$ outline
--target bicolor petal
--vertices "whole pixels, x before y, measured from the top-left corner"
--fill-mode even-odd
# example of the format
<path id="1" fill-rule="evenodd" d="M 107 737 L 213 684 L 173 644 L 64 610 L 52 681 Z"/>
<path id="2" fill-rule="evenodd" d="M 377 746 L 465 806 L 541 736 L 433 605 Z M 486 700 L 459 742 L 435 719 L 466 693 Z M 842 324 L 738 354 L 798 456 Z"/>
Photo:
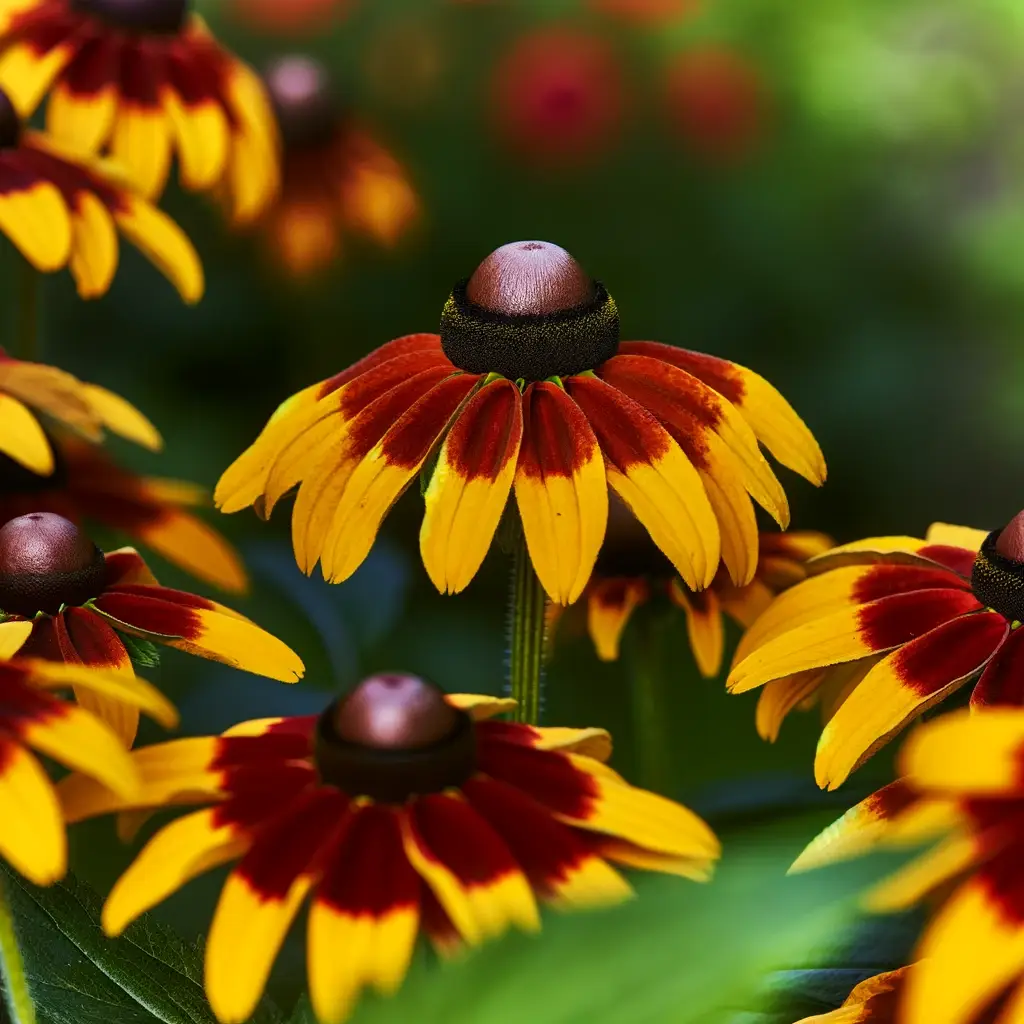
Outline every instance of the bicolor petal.
<path id="1" fill-rule="evenodd" d="M 835 789 L 876 750 L 910 722 L 982 670 L 1009 632 L 1009 624 L 997 612 L 982 612 L 952 619 L 907 643 L 882 659 L 867 673 L 838 709 L 821 734 L 815 762 L 815 776 L 820 787 Z"/>
<path id="2" fill-rule="evenodd" d="M 823 484 L 826 476 L 825 461 L 819 446 L 807 426 L 777 390 L 762 377 L 745 367 L 716 357 L 650 341 L 622 342 L 619 351 L 623 354 L 647 355 L 679 367 L 705 383 L 737 407 L 754 431 L 758 438 L 781 463 L 817 485 Z"/>
<path id="3" fill-rule="evenodd" d="M 705 678 L 713 678 L 720 673 L 724 651 L 724 624 L 719 600 L 713 589 L 695 593 L 685 589 L 678 580 L 672 579 L 669 589 L 671 600 L 685 612 L 688 638 L 699 670 Z"/>
<path id="4" fill-rule="evenodd" d="M 460 374 L 443 379 L 420 398 L 388 428 L 383 436 L 353 470 L 335 508 L 331 527 L 325 540 L 321 561 L 325 578 L 332 582 L 341 582 L 348 578 L 364 560 L 374 541 L 381 522 L 394 503 L 420 470 L 438 439 L 444 432 L 460 407 L 480 382 L 474 375 Z"/>
<path id="5" fill-rule="evenodd" d="M 412 802 L 403 818 L 403 841 L 406 854 L 415 869 L 432 891 L 464 941 L 472 946 L 497 937 L 513 926 L 525 931 L 537 931 L 541 925 L 530 885 L 502 837 L 462 797 L 432 794 Z"/>
<path id="6" fill-rule="evenodd" d="M 347 1018 L 363 986 L 371 986 L 384 995 L 395 992 L 408 970 L 419 925 L 420 880 L 405 854 L 397 811 L 372 805 L 357 809 L 319 885 L 310 912 L 308 931 L 308 965 L 310 998 L 318 1018 L 326 1024 L 337 1024 Z M 344 963 L 339 963 L 338 950 L 345 950 Z"/>
<path id="7" fill-rule="evenodd" d="M 729 691 L 741 693 L 772 680 L 807 670 L 850 661 L 899 647 L 956 617 L 980 609 L 981 605 L 971 593 L 958 589 L 929 589 L 897 594 L 833 613 L 791 629 L 755 650 L 733 669 L 727 681 Z"/>
<path id="8" fill-rule="evenodd" d="M 569 604 L 577 600 L 590 577 L 605 534 L 608 511 L 608 499 L 604 465 L 596 435 L 581 407 L 559 386 L 550 382 L 529 384 L 522 398 L 524 434 L 515 481 L 516 499 L 530 558 L 548 595 L 554 603 Z"/>
<path id="9" fill-rule="evenodd" d="M 490 547 L 509 496 L 523 437 L 523 403 L 516 385 L 502 378 L 480 387 L 465 404 L 445 438 L 425 493 L 425 512 L 420 532 L 420 552 L 429 577 L 441 593 L 460 593 L 474 577 Z"/>
<path id="10" fill-rule="evenodd" d="M 635 608 L 647 601 L 650 595 L 650 587 L 644 579 L 611 578 L 598 580 L 592 583 L 588 592 L 587 605 L 587 627 L 598 657 L 605 662 L 618 660 L 622 634 Z"/>
<path id="11" fill-rule="evenodd" d="M 245 619 L 221 609 L 212 602 L 165 588 L 125 585 L 107 591 L 94 601 L 95 610 L 108 618 L 114 627 L 128 633 L 142 636 L 181 650 L 285 682 L 296 682 L 304 674 L 304 666 L 296 654 L 280 640 Z"/>
<path id="12" fill-rule="evenodd" d="M 718 568 L 721 541 L 718 523 L 698 472 L 659 421 L 648 411 L 602 380 L 579 376 L 566 380 L 567 394 L 577 402 L 591 424 L 605 458 L 608 485 L 618 493 L 692 590 L 709 586 Z"/>

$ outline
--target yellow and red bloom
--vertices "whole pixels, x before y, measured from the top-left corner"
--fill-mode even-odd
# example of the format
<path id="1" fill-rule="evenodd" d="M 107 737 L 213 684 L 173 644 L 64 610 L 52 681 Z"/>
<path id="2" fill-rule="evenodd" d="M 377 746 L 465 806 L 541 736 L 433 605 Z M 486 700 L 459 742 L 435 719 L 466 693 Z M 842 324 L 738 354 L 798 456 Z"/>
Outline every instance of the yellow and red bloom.
<path id="1" fill-rule="evenodd" d="M 903 1024 L 905 1018 L 900 1014 L 904 993 L 910 978 L 918 969 L 916 963 L 911 965 L 868 978 L 856 985 L 840 1008 L 833 1011 L 802 1019 L 795 1024 Z M 1012 1024 L 1020 1018 L 1002 1015 L 1009 1005 L 1005 996 L 1000 996 L 977 1013 L 963 1019 L 962 1024 Z"/>
<path id="2" fill-rule="evenodd" d="M 662 595 L 685 613 L 689 641 L 699 670 L 707 679 L 719 675 L 725 644 L 724 617 L 729 617 L 745 629 L 765 610 L 775 595 L 805 578 L 804 562 L 832 547 L 832 540 L 820 532 L 800 531 L 778 534 L 763 532 L 759 534 L 757 567 L 752 581 L 738 587 L 721 566 L 709 587 L 702 591 L 689 590 L 632 515 L 617 502 L 611 503 L 608 533 L 584 595 L 587 606 L 587 626 L 598 657 L 606 661 L 617 661 L 623 632 L 636 607 Z"/>
<path id="3" fill-rule="evenodd" d="M 373 676 L 319 716 L 246 722 L 217 737 L 184 739 L 137 750 L 133 755 L 142 783 L 139 795 L 127 798 L 82 775 L 61 783 L 61 800 L 69 819 L 178 804 L 209 804 L 159 831 L 112 890 L 103 912 L 103 926 L 112 935 L 195 876 L 225 862 L 239 860 L 224 886 L 206 943 L 205 987 L 215 1014 L 222 1022 L 241 1022 L 251 1015 L 285 934 L 307 894 L 313 896 L 308 925 L 308 988 L 316 1015 L 326 1023 L 343 1021 L 366 985 L 388 994 L 400 986 L 421 929 L 444 955 L 498 936 L 511 927 L 535 932 L 540 926 L 537 900 L 565 909 L 614 903 L 628 897 L 632 889 L 613 864 L 704 880 L 719 854 L 719 842 L 705 823 L 685 807 L 632 786 L 602 762 L 610 755 L 610 737 L 600 729 L 537 728 L 488 719 L 510 709 L 511 700 L 443 693 L 413 676 Z"/>
<path id="4" fill-rule="evenodd" d="M 101 442 L 107 429 L 152 450 L 160 450 L 162 439 L 154 426 L 126 400 L 100 386 L 83 382 L 56 367 L 13 359 L 0 348 L 0 457 L 7 457 L 31 473 L 47 476 L 55 471 L 56 462 L 53 446 L 39 416 L 45 417 L 72 429 L 93 443 Z"/>
<path id="5" fill-rule="evenodd" d="M 23 127 L 6 93 L 0 90 L 0 229 L 36 270 L 51 273 L 68 266 L 80 296 L 86 300 L 104 294 L 110 287 L 119 258 L 118 231 L 128 239 L 164 274 L 187 303 L 197 303 L 204 291 L 203 269 L 194 247 L 176 223 L 139 194 L 112 164 L 94 157 L 82 156 L 54 138 Z"/>
<path id="6" fill-rule="evenodd" d="M 387 511 L 425 466 L 425 513 L 419 539 L 426 572 L 441 592 L 457 593 L 469 584 L 486 554 L 513 488 L 532 563 L 550 599 L 563 605 L 579 598 L 589 578 L 605 534 L 609 488 L 621 497 L 688 585 L 696 591 L 712 583 L 721 558 L 737 585 L 748 583 L 756 571 L 758 539 L 752 497 L 784 527 L 788 521 L 787 497 L 759 448 L 759 440 L 783 463 L 817 484 L 826 476 L 821 450 L 803 422 L 769 382 L 735 363 L 651 341 L 620 342 L 615 302 L 565 251 L 546 242 L 521 242 L 504 246 L 485 260 L 469 280 L 456 285 L 442 314 L 441 333 L 408 335 L 388 343 L 348 369 L 289 398 L 279 407 L 252 446 L 223 474 L 214 494 L 221 511 L 234 512 L 251 505 L 267 517 L 283 494 L 300 484 L 292 517 L 293 544 L 299 567 L 310 573 L 319 559 L 325 578 L 340 583 L 364 561 Z"/>
<path id="7" fill-rule="evenodd" d="M 54 787 L 32 750 L 87 776 L 128 800 L 136 797 L 141 789 L 137 769 L 118 737 L 85 708 L 54 695 L 51 691 L 74 687 L 81 693 L 87 692 L 146 712 L 168 727 L 176 725 L 176 711 L 146 682 L 80 666 L 62 665 L 25 658 L 6 660 L 12 653 L 0 635 L 0 821 L 0 855 L 35 885 L 49 885 L 61 878 L 67 870 L 67 847 L 64 818 Z"/>
<path id="8" fill-rule="evenodd" d="M 71 522 L 51 513 L 37 512 L 8 521 L 0 530 L 0 648 L 54 661 L 94 666 L 132 676 L 134 670 L 125 637 L 136 637 L 286 682 L 296 681 L 304 671 L 301 660 L 285 644 L 229 608 L 199 596 L 159 586 L 141 557 L 129 548 L 105 554 Z M 129 746 L 137 729 L 138 715 L 136 708 L 84 690 L 78 699 L 111 725 Z"/>
<path id="9" fill-rule="evenodd" d="M 344 231 L 364 234 L 383 246 L 393 246 L 419 212 L 419 202 L 402 166 L 377 140 L 343 111 L 323 65 L 308 56 L 288 56 L 273 63 L 263 77 L 277 115 L 283 147 L 281 191 L 259 222 L 270 254 L 297 278 L 322 269 L 339 255 Z"/>
<path id="10" fill-rule="evenodd" d="M 765 685 L 757 715 L 762 735 L 774 736 L 785 715 L 798 705 L 820 700 L 826 719 L 814 762 L 818 785 L 833 789 L 908 723 L 970 681 L 978 679 L 971 698 L 974 706 L 1024 703 L 1024 633 L 1018 629 L 1024 613 L 1019 593 L 1024 577 L 1024 513 L 1002 531 L 985 531 L 934 523 L 926 538 L 879 537 L 840 546 L 809 563 L 810 578 L 780 595 L 741 640 L 727 685 L 735 693 Z"/>
<path id="11" fill-rule="evenodd" d="M 193 191 L 223 190 L 230 198 L 236 222 L 249 222 L 271 201 L 278 185 L 277 141 L 273 116 L 258 75 L 214 40 L 200 16 L 190 12 L 190 0 L 7 0 L 0 8 L 0 83 L 21 116 L 29 117 L 49 92 L 46 117 L 48 131 L 83 153 L 109 152 L 148 198 L 158 198 L 166 184 L 172 156 L 177 155 L 181 185 Z"/>
<path id="12" fill-rule="evenodd" d="M 613 142 L 621 126 L 625 107 L 623 71 L 610 44 L 600 37 L 569 28 L 548 28 L 528 34 L 517 40 L 496 67 L 491 87 L 491 116 L 495 130 L 503 143 L 525 158 L 543 166 L 575 166 L 600 154 Z"/>
<path id="13" fill-rule="evenodd" d="M 1024 775 L 1024 709 L 1003 707 L 953 713 L 926 724 L 909 738 L 899 754 L 900 779 L 867 798 L 822 832 L 799 857 L 791 870 L 800 871 L 854 856 L 879 847 L 917 847 L 928 841 L 932 846 L 869 894 L 868 905 L 877 912 L 904 909 L 926 898 L 937 905 L 916 950 L 918 961 L 907 974 L 899 1008 L 899 1024 L 996 1024 L 1011 1024 L 1024 1014 L 1024 902 L 1019 869 L 1024 852 Z"/>
<path id="14" fill-rule="evenodd" d="M 0 452 L 0 524 L 35 511 L 56 513 L 80 526 L 90 521 L 147 546 L 172 563 L 204 581 L 233 592 L 245 592 L 249 582 L 240 558 L 228 541 L 190 510 L 209 501 L 207 490 L 186 481 L 140 476 L 115 464 L 104 451 L 69 433 L 48 431 L 46 435 L 55 457 L 55 467 L 49 476 L 36 475 Z"/>

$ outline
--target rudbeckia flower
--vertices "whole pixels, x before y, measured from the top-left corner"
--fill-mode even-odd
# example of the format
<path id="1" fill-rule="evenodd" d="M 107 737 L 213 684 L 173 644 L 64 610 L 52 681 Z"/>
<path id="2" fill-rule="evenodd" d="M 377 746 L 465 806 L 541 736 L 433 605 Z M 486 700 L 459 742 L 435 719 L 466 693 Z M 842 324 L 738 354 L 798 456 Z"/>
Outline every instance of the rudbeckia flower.
<path id="1" fill-rule="evenodd" d="M 130 652 L 135 638 L 178 649 L 285 682 L 295 681 L 303 674 L 303 663 L 286 645 L 230 609 L 199 596 L 159 586 L 139 555 L 129 548 L 104 555 L 77 526 L 56 514 L 37 512 L 8 521 L 0 530 L 0 649 L 20 650 L 23 655 L 106 668 L 130 676 L 133 672 Z M 115 728 L 128 744 L 134 738 L 138 719 L 136 708 L 83 690 L 78 699 Z"/>
<path id="2" fill-rule="evenodd" d="M 496 66 L 491 86 L 491 116 L 496 132 L 506 145 L 532 162 L 545 166 L 577 166 L 606 150 L 619 132 L 625 108 L 623 70 L 611 46 L 601 37 L 568 28 L 546 28 L 519 38 Z"/>
<path id="3" fill-rule="evenodd" d="M 124 399 L 97 385 L 86 383 L 55 367 L 10 358 L 0 347 L 0 458 L 6 457 L 32 473 L 47 476 L 54 472 L 56 463 L 50 439 L 40 420 L 40 415 L 71 428 L 92 442 L 101 442 L 107 429 L 152 450 L 159 450 L 163 441 L 155 428 L 142 414 Z"/>
<path id="4" fill-rule="evenodd" d="M 137 193 L 136 188 L 106 161 L 82 156 L 53 137 L 23 128 L 7 94 L 0 90 L 0 229 L 35 269 L 42 272 L 53 272 L 68 266 L 81 297 L 87 300 L 104 294 L 109 288 L 118 263 L 118 232 L 128 239 L 165 275 L 186 302 L 195 303 L 202 297 L 204 286 L 202 265 L 190 241 L 173 220 Z M 6 15 L 0 9 L 0 25 Z"/>
<path id="5" fill-rule="evenodd" d="M 32 750 L 90 778 L 126 799 L 136 798 L 141 790 L 137 769 L 118 737 L 106 725 L 83 707 L 57 697 L 51 691 L 71 688 L 148 713 L 169 728 L 177 722 L 175 711 L 157 691 L 143 681 L 77 665 L 61 665 L 25 658 L 0 661 L 0 821 L 0 856 L 35 885 L 49 885 L 61 878 L 67 870 L 67 847 L 64 819 L 53 785 Z M 0 636 L 0 660 L 11 656 L 6 634 Z"/>
<path id="6" fill-rule="evenodd" d="M 911 721 L 975 678 L 973 705 L 1024 703 L 1024 678 L 1021 667 L 1024 609 L 1020 595 L 1024 576 L 1024 512 L 1001 531 L 986 532 L 943 524 L 932 525 L 926 538 L 880 537 L 843 545 L 808 563 L 811 577 L 778 597 L 742 638 L 726 686 L 737 694 L 767 684 L 757 713 L 762 734 L 774 737 L 784 716 L 797 705 L 820 700 L 827 720 L 818 745 L 814 771 L 819 785 L 832 789 Z"/>
<path id="7" fill-rule="evenodd" d="M 1024 762 L 1024 711 L 1017 707 L 955 712 L 926 724 L 909 738 L 899 754 L 900 779 L 867 798 L 822 832 L 804 851 L 790 870 L 800 871 L 865 853 L 879 847 L 915 848 L 929 842 L 932 846 L 868 895 L 868 907 L 880 912 L 903 909 L 928 898 L 936 907 L 915 952 L 918 961 L 908 973 L 900 1002 L 899 1024 L 1012 1024 L 1024 1014 L 1024 903 L 1021 898 L 1020 864 L 1024 855 L 1024 784 L 1019 766 Z"/>
<path id="8" fill-rule="evenodd" d="M 190 12 L 190 0 L 7 0 L 0 9 L 0 81 L 22 118 L 31 115 L 49 91 L 46 118 L 47 131 L 83 152 L 108 151 L 148 198 L 158 198 L 166 183 L 172 155 L 177 155 L 181 184 L 192 191 L 224 190 L 231 199 L 236 221 L 252 220 L 272 198 L 277 186 L 277 142 L 272 113 L 257 74 L 217 43 L 200 17 Z"/>
<path id="9" fill-rule="evenodd" d="M 421 929 L 443 955 L 497 937 L 508 929 L 539 930 L 538 900 L 564 909 L 613 903 L 630 896 L 631 888 L 613 864 L 704 880 L 719 854 L 719 843 L 704 821 L 680 805 L 632 786 L 602 762 L 610 755 L 610 737 L 599 729 L 539 728 L 489 720 L 514 702 L 481 696 L 447 695 L 416 677 L 394 674 L 371 677 L 319 716 L 246 722 L 217 737 L 185 739 L 136 750 L 133 755 L 142 783 L 140 794 L 127 798 L 82 775 L 61 783 L 62 802 L 69 819 L 183 803 L 211 805 L 161 828 L 112 890 L 102 913 L 106 932 L 118 935 L 132 920 L 195 876 L 222 863 L 238 860 L 223 889 L 206 942 L 205 984 L 212 1008 L 221 1022 L 246 1021 L 255 1007 L 278 949 L 302 902 L 312 896 L 308 924 L 308 980 L 313 1009 L 324 1024 L 343 1021 L 366 985 L 388 994 L 400 986 Z"/>
<path id="10" fill-rule="evenodd" d="M 799 530 L 785 534 L 759 533 L 758 563 L 752 581 L 737 587 L 721 567 L 708 589 L 697 592 L 690 590 L 621 502 L 610 503 L 608 532 L 585 593 L 588 629 L 598 657 L 606 661 L 617 661 L 623 632 L 636 607 L 662 595 L 685 613 L 689 641 L 700 672 L 709 679 L 719 674 L 724 650 L 724 617 L 729 617 L 747 629 L 778 593 L 805 578 L 804 561 L 831 548 L 832 540 L 820 533 Z"/>
<path id="11" fill-rule="evenodd" d="M 833 1011 L 805 1018 L 795 1024 L 903 1024 L 905 1019 L 901 1014 L 903 1000 L 908 981 L 917 970 L 917 965 L 911 965 L 868 978 L 856 985 L 840 1008 Z M 964 1019 L 963 1024 L 1013 1024 L 1017 1017 L 1002 1015 L 1009 1005 L 1005 996 L 999 996 L 979 1012 Z"/>
<path id="12" fill-rule="evenodd" d="M 343 112 L 322 64 L 306 56 L 290 56 L 278 60 L 266 71 L 265 82 L 278 117 L 283 146 L 282 187 L 278 198 L 260 220 L 270 254 L 297 278 L 317 271 L 337 257 L 345 230 L 363 234 L 386 246 L 394 245 L 418 212 L 419 203 L 401 165 L 368 133 Z"/>
<path id="13" fill-rule="evenodd" d="M 299 567 L 310 573 L 319 559 L 326 579 L 337 583 L 349 577 L 367 556 L 386 512 L 422 470 L 426 507 L 419 543 L 426 570 L 440 592 L 457 593 L 467 586 L 483 561 L 513 488 L 531 561 L 548 596 L 557 603 L 573 603 L 583 592 L 605 535 L 609 488 L 621 497 L 692 590 L 710 585 L 722 557 L 735 583 L 747 584 L 756 571 L 758 538 L 751 496 L 784 526 L 789 518 L 785 493 L 758 447 L 758 439 L 783 463 L 817 484 L 825 478 L 825 464 L 813 436 L 780 394 L 765 379 L 735 363 L 651 341 L 620 342 L 616 305 L 602 285 L 590 279 L 566 251 L 543 241 L 503 245 L 454 289 L 443 311 L 440 334 L 414 334 L 390 342 L 345 371 L 301 391 L 282 404 L 252 446 L 224 473 L 215 491 L 215 503 L 227 513 L 253 505 L 266 516 L 285 493 L 300 483 L 292 518 L 293 543 Z"/>
<path id="14" fill-rule="evenodd" d="M 116 465 L 105 452 L 78 437 L 62 432 L 48 432 L 47 437 L 55 457 L 55 468 L 49 476 L 36 475 L 0 453 L 0 524 L 35 511 L 55 513 L 79 525 L 89 521 L 151 548 L 168 561 L 204 581 L 233 592 L 244 592 L 248 582 L 244 568 L 233 546 L 189 509 L 208 502 L 208 493 L 199 486 L 180 480 L 141 476 Z"/>

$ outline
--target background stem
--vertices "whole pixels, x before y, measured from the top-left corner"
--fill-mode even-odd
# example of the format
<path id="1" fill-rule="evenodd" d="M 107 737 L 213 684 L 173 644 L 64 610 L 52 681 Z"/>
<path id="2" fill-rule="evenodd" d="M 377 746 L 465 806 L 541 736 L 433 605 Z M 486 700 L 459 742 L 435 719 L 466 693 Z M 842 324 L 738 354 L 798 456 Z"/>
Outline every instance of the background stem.
<path id="1" fill-rule="evenodd" d="M 531 562 L 521 528 L 514 547 L 510 592 L 509 623 L 511 647 L 509 663 L 509 687 L 511 696 L 518 702 L 514 716 L 516 721 L 531 724 L 539 724 L 541 711 L 546 641 L 546 596 Z"/>
<path id="2" fill-rule="evenodd" d="M 626 661 L 633 709 L 633 731 L 638 783 L 645 788 L 663 793 L 669 781 L 669 761 L 664 724 L 665 709 L 662 692 L 662 664 L 658 623 L 652 614 L 643 614 L 645 608 L 636 617 L 632 640 Z"/>
<path id="3" fill-rule="evenodd" d="M 10 907 L 7 901 L 2 880 L 0 880 L 0 971 L 2 975 L 5 1001 L 12 1024 L 35 1024 L 36 1017 L 17 939 L 14 922 Z"/>

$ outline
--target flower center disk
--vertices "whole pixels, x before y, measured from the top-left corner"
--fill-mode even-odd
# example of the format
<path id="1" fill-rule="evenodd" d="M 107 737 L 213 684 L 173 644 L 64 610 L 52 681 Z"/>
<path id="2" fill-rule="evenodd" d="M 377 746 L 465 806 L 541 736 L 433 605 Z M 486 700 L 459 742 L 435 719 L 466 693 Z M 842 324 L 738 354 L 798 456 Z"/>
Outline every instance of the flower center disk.
<path id="1" fill-rule="evenodd" d="M 102 593 L 106 574 L 104 554 L 76 525 L 56 514 L 36 512 L 13 519 L 0 528 L 0 611 L 32 618 L 38 613 L 55 614 L 64 606 L 78 606 Z"/>
<path id="2" fill-rule="evenodd" d="M 263 76 L 265 84 L 277 117 L 282 139 L 287 148 L 293 150 L 319 147 L 330 142 L 337 132 L 340 113 L 340 105 L 327 70 L 319 61 L 305 55 L 289 55 L 275 60 L 268 65 Z"/>
<path id="3" fill-rule="evenodd" d="M 550 242 L 522 241 L 504 245 L 489 255 L 469 279 L 456 285 L 442 313 L 440 332 L 443 351 L 454 364 L 468 373 L 498 373 L 512 380 L 540 381 L 552 377 L 564 377 L 597 367 L 615 354 L 619 343 L 619 320 L 616 305 L 602 285 L 589 277 L 569 253 Z"/>
<path id="4" fill-rule="evenodd" d="M 974 562 L 971 579 L 972 590 L 979 601 L 998 612 L 1011 622 L 1024 622 L 1024 512 L 1020 512 L 1002 531 L 994 531 L 985 539 Z"/>
<path id="5" fill-rule="evenodd" d="M 180 31 L 185 21 L 189 6 L 188 0 L 72 0 L 73 9 L 92 15 L 115 26 L 132 31 L 165 34 L 174 34 Z"/>
<path id="6" fill-rule="evenodd" d="M 315 743 L 315 761 L 322 780 L 354 797 L 365 796 L 382 803 L 401 803 L 413 795 L 436 792 L 462 784 L 475 769 L 475 738 L 472 720 L 467 714 L 449 705 L 440 689 L 412 675 L 382 674 L 370 677 L 325 711 L 318 722 Z"/>

